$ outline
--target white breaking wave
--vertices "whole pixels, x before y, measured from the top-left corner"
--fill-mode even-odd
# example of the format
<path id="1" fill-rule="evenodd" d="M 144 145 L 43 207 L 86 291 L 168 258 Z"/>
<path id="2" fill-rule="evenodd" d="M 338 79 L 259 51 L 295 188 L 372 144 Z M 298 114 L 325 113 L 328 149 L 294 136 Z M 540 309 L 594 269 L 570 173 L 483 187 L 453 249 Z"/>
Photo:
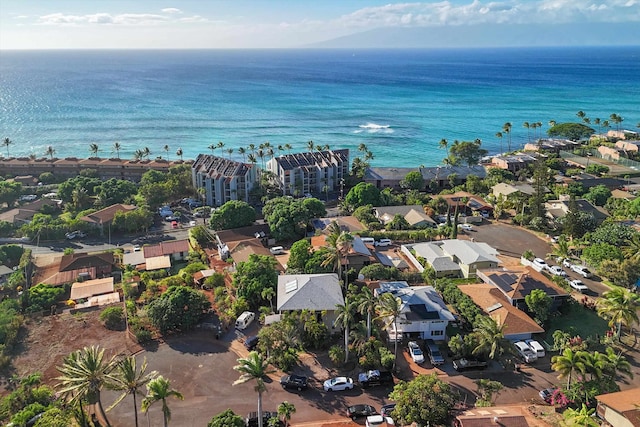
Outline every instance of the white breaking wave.
<path id="1" fill-rule="evenodd" d="M 395 131 L 388 125 L 381 125 L 374 123 L 368 123 L 358 126 L 359 130 L 354 131 L 354 133 L 360 133 L 364 132 L 371 133 L 381 133 L 390 134 Z"/>

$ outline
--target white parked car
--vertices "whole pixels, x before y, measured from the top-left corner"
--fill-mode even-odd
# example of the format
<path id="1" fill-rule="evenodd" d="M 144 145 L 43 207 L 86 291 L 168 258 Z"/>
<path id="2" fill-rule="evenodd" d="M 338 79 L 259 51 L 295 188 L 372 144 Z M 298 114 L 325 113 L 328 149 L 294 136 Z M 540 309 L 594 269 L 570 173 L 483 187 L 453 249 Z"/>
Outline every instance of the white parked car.
<path id="1" fill-rule="evenodd" d="M 377 241 L 375 242 L 375 246 L 379 246 L 384 247 L 389 246 L 393 243 L 392 242 L 390 239 L 384 238 Z"/>
<path id="2" fill-rule="evenodd" d="M 525 342 L 537 356 L 539 358 L 545 357 L 546 352 L 545 351 L 544 347 L 537 341 L 532 339 L 527 339 L 529 340 L 525 340 Z"/>
<path id="3" fill-rule="evenodd" d="M 552 275 L 559 276 L 563 276 L 563 277 L 567 275 L 565 271 L 559 266 L 550 266 L 548 269 L 548 270 Z"/>
<path id="4" fill-rule="evenodd" d="M 570 259 L 569 258 L 565 258 L 562 262 L 563 267 L 570 268 L 571 268 L 573 264 L 572 264 Z"/>
<path id="5" fill-rule="evenodd" d="M 543 259 L 539 258 L 535 258 L 532 263 L 534 267 L 536 267 L 540 269 L 540 271 L 548 269 L 548 265 L 547 264 Z"/>
<path id="6" fill-rule="evenodd" d="M 393 421 L 390 417 L 379 415 L 368 416 L 365 423 L 365 427 L 380 427 L 393 426 L 395 425 Z"/>
<path id="7" fill-rule="evenodd" d="M 578 265 L 571 265 L 571 270 L 582 276 L 586 278 L 591 278 L 592 274 L 586 267 Z"/>
<path id="8" fill-rule="evenodd" d="M 473 231 L 473 229 L 472 225 L 468 224 L 460 224 L 459 227 L 460 228 L 465 231 Z"/>
<path id="9" fill-rule="evenodd" d="M 354 384 L 352 379 L 347 377 L 337 377 L 327 380 L 323 384 L 323 389 L 329 392 L 333 391 L 337 391 L 350 390 L 354 388 Z"/>
<path id="10" fill-rule="evenodd" d="M 573 280 L 569 281 L 570 287 L 575 290 L 581 293 L 583 293 L 589 291 L 589 288 L 580 280 L 575 279 L 577 280 Z"/>
<path id="11" fill-rule="evenodd" d="M 408 344 L 408 349 L 413 361 L 416 363 L 420 364 L 424 362 L 425 358 L 424 359 L 424 354 L 420 348 L 420 346 L 414 341 L 410 341 Z"/>
<path id="12" fill-rule="evenodd" d="M 519 354 L 523 358 L 526 363 L 531 363 L 537 360 L 537 356 L 527 344 L 523 341 L 519 341 L 513 344 Z"/>

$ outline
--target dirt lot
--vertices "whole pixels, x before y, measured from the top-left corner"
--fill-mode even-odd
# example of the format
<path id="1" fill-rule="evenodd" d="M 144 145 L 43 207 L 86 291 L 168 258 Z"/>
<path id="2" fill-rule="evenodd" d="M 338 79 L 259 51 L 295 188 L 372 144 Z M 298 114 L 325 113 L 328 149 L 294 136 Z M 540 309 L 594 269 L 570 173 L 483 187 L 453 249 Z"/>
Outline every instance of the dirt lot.
<path id="1" fill-rule="evenodd" d="M 69 353 L 84 347 L 98 344 L 106 350 L 105 355 L 133 354 L 143 349 L 127 337 L 125 331 L 109 331 L 100 322 L 98 317 L 101 309 L 89 312 L 72 314 L 62 314 L 27 320 L 24 335 L 20 346 L 17 350 L 19 356 L 15 358 L 13 364 L 14 370 L 10 375 L 15 374 L 21 376 L 35 372 L 43 373 L 45 383 L 54 384 L 53 380 L 58 374 L 56 368 Z M 3 377 L 0 394 L 6 393 L 6 378 Z"/>

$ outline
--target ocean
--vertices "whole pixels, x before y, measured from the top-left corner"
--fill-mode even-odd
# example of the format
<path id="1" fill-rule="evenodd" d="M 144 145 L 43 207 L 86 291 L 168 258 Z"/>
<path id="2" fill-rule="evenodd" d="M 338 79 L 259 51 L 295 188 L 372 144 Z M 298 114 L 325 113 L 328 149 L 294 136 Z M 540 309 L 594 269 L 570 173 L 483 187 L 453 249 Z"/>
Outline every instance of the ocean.
<path id="1" fill-rule="evenodd" d="M 505 122 L 512 122 L 511 143 L 512 150 L 547 131 L 549 121 L 579 121 L 575 114 L 582 109 L 590 119 L 608 119 L 613 112 L 625 118 L 621 127 L 634 130 L 640 121 L 640 47 L 595 48 L 398 50 L 294 50 L 0 51 L 0 138 L 11 138 L 10 156 L 43 155 L 49 145 L 55 149 L 57 157 L 88 157 L 90 143 L 98 144 L 100 157 L 114 157 L 113 142 L 121 143 L 120 157 L 132 158 L 134 151 L 148 146 L 152 157 L 176 159 L 176 150 L 181 147 L 185 159 L 212 152 L 206 147 L 221 141 L 226 145 L 213 153 L 242 160 L 236 149 L 269 141 L 273 147 L 290 143 L 295 151 L 307 151 L 307 142 L 355 150 L 363 142 L 374 155 L 372 166 L 432 166 L 440 164 L 446 153 L 438 144 L 443 137 L 449 141 L 482 139 L 482 146 L 492 154 L 507 150 L 509 136 L 495 137 Z M 523 122 L 542 122 L 540 129 L 524 129 Z M 0 153 L 6 156 L 6 148 L 0 145 Z"/>

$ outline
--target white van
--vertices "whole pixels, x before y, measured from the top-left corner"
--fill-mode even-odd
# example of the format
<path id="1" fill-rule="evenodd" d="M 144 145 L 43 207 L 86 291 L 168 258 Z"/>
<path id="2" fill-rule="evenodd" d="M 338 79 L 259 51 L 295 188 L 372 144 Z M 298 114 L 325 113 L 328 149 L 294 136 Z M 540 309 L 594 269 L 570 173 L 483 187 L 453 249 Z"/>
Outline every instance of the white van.
<path id="1" fill-rule="evenodd" d="M 361 241 L 365 244 L 369 244 L 374 245 L 375 241 L 376 240 L 372 237 L 360 237 Z"/>
<path id="2" fill-rule="evenodd" d="M 392 241 L 391 240 L 387 238 L 383 238 L 376 242 L 375 241 L 375 246 L 386 247 L 391 245 L 392 243 Z"/>
<path id="3" fill-rule="evenodd" d="M 270 248 L 270 253 L 273 255 L 279 255 L 284 254 L 284 248 L 281 246 L 277 246 Z"/>
<path id="4" fill-rule="evenodd" d="M 539 342 L 532 339 L 525 340 L 525 342 L 529 347 L 530 347 L 533 352 L 535 352 L 538 358 L 542 358 L 545 357 L 545 350 L 544 348 Z"/>
<path id="5" fill-rule="evenodd" d="M 235 326 L 236 329 L 243 330 L 247 328 L 249 324 L 253 321 L 255 317 L 255 313 L 249 311 L 245 311 L 240 315 L 236 321 Z"/>

